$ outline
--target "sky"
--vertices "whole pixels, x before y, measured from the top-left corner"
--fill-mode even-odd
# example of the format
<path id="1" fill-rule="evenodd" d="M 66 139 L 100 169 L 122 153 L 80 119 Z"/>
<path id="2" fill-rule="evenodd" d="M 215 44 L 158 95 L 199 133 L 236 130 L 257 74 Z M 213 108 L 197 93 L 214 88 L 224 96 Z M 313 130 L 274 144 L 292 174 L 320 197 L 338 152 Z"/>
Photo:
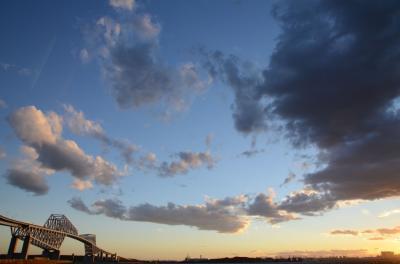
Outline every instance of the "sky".
<path id="1" fill-rule="evenodd" d="M 42 225 L 52 213 L 65 214 L 81 233 L 96 234 L 98 246 L 121 256 L 140 259 L 182 259 L 186 257 L 283 256 L 370 256 L 385 250 L 398 252 L 400 228 L 400 174 L 400 34 L 400 1 L 317 0 L 283 1 L 234 0 L 164 1 L 148 0 L 18 1 L 0 3 L 0 113 L 0 215 Z M 83 245 L 67 238 L 61 249 L 62 254 L 83 254 Z M 0 227 L 0 253 L 7 252 L 10 235 L 8 227 Z M 32 246 L 31 252 L 41 252 Z"/>

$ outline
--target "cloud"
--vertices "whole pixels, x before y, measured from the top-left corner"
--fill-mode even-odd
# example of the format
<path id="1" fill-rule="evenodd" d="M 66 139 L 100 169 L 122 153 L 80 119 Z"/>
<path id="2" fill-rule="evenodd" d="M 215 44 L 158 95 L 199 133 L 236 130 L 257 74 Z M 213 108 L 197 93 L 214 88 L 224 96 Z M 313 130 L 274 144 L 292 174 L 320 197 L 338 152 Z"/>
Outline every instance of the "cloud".
<path id="1" fill-rule="evenodd" d="M 170 203 L 166 206 L 153 206 L 149 204 L 143 204 L 129 209 L 129 218 L 136 221 L 142 221 L 166 224 L 171 225 L 183 225 L 194 226 L 201 230 L 214 230 L 223 233 L 236 233 L 243 229 L 247 226 L 247 222 L 239 217 L 222 211 L 209 211 L 206 206 L 181 206 Z"/>
<path id="2" fill-rule="evenodd" d="M 84 212 L 88 214 L 92 214 L 91 210 L 87 207 L 81 199 L 82 198 L 76 197 L 75 197 L 71 199 L 66 202 L 73 208 L 79 211 Z"/>
<path id="3" fill-rule="evenodd" d="M 200 167 L 205 166 L 209 169 L 213 168 L 217 160 L 208 152 L 180 152 L 175 155 L 178 157 L 178 160 L 170 162 L 163 162 L 159 165 L 158 169 L 160 177 L 172 177 L 178 174 L 186 174 L 191 169 L 195 169 Z"/>
<path id="4" fill-rule="evenodd" d="M 37 166 L 43 169 L 58 171 L 67 171 L 78 180 L 93 180 L 99 184 L 110 185 L 117 181 L 122 174 L 114 164 L 110 163 L 99 156 L 94 157 L 86 154 L 78 145 L 76 142 L 62 138 L 62 118 L 53 112 L 45 114 L 40 110 L 33 106 L 29 106 L 20 108 L 9 116 L 8 120 L 16 135 L 27 147 L 22 148 L 24 152 L 36 157 Z"/>
<path id="5" fill-rule="evenodd" d="M 346 235 L 357 236 L 359 234 L 358 231 L 352 230 L 334 230 L 329 233 L 332 235 Z"/>
<path id="6" fill-rule="evenodd" d="M 7 183 L 21 189 L 34 194 L 35 195 L 43 195 L 48 193 L 49 187 L 45 178 L 45 176 L 53 174 L 54 172 L 53 170 L 41 167 L 39 162 L 37 160 L 38 156 L 35 152 L 35 150 L 30 148 L 26 146 L 22 146 L 20 150 L 23 155 L 23 158 L 18 159 L 12 162 L 11 168 L 7 169 L 5 176 Z"/>
<path id="7" fill-rule="evenodd" d="M 210 133 L 206 136 L 205 141 L 205 143 L 207 147 L 207 149 L 210 149 L 211 147 L 211 145 L 214 139 L 214 134 Z"/>
<path id="8" fill-rule="evenodd" d="M 0 146 L 0 160 L 5 158 L 7 155 L 7 154 L 3 147 Z"/>
<path id="9" fill-rule="evenodd" d="M 313 196 L 313 201 L 326 202 L 319 206 L 323 211 L 333 207 L 332 203 L 351 200 L 372 200 L 400 196 L 400 179 L 397 174 L 400 169 L 400 117 L 398 108 L 392 108 L 400 94 L 398 86 L 400 79 L 398 72 L 400 53 L 400 40 L 397 29 L 400 25 L 397 12 L 400 7 L 400 1 L 387 1 L 382 4 L 371 0 L 361 4 L 356 1 L 286 1 L 277 3 L 273 9 L 273 15 L 282 29 L 268 65 L 263 69 L 261 78 L 256 74 L 243 74 L 243 63 L 234 56 L 228 56 L 219 52 L 206 52 L 207 62 L 205 66 L 211 74 L 223 80 L 233 88 L 235 96 L 233 115 L 237 130 L 244 133 L 258 132 L 277 121 L 281 124 L 285 135 L 295 147 L 316 147 L 322 154 L 319 161 L 322 165 L 316 171 L 306 174 L 304 178 L 305 188 L 311 188 L 321 194 L 320 198 Z M 318 16 L 312 16 L 318 10 Z"/>
<path id="10" fill-rule="evenodd" d="M 385 240 L 385 238 L 383 237 L 373 237 L 368 239 L 369 240 L 378 241 Z"/>
<path id="11" fill-rule="evenodd" d="M 136 5 L 135 0 L 109 0 L 109 5 L 116 9 L 121 9 L 126 10 L 133 11 Z"/>
<path id="12" fill-rule="evenodd" d="M 79 57 L 82 63 L 88 63 L 90 59 L 90 57 L 89 53 L 87 49 L 81 49 L 80 54 L 79 52 Z"/>
<path id="13" fill-rule="evenodd" d="M 248 224 L 247 219 L 241 216 L 236 215 L 229 211 L 233 199 L 229 202 L 221 202 L 215 201 L 201 205 L 189 205 L 185 206 L 169 203 L 165 206 L 157 206 L 146 203 L 126 208 L 121 201 L 114 199 L 110 199 L 95 201 L 91 210 L 78 198 L 74 198 L 67 202 L 71 205 L 70 206 L 80 211 L 90 214 L 103 214 L 109 217 L 130 221 L 148 222 L 171 225 L 183 225 L 195 227 L 201 230 L 211 230 L 223 233 L 236 233 L 246 228 Z"/>
<path id="14" fill-rule="evenodd" d="M 93 207 L 97 215 L 98 214 L 103 214 L 106 216 L 123 220 L 125 220 L 125 215 L 127 211 L 127 210 L 122 204 L 122 202 L 116 199 L 107 199 L 105 200 L 99 200 L 93 203 L 92 207 Z"/>
<path id="15" fill-rule="evenodd" d="M 177 70 L 171 68 L 156 60 L 155 55 L 157 47 L 156 43 L 143 43 L 131 46 L 119 45 L 111 50 L 111 64 L 106 67 L 106 74 L 113 85 L 113 94 L 121 108 L 136 108 L 141 106 L 160 102 L 176 111 L 183 111 L 186 107 L 187 97 L 196 92 L 199 92 L 199 87 L 204 87 L 207 85 L 200 79 L 198 71 L 194 65 L 189 68 L 186 64 L 182 66 Z"/>
<path id="16" fill-rule="evenodd" d="M 306 175 L 305 183 L 322 192 L 327 192 L 336 200 L 348 200 L 359 199 L 370 200 L 400 195 L 400 184 L 397 173 L 400 155 L 398 133 L 400 127 L 398 114 L 389 113 L 385 110 L 400 94 L 396 83 L 400 80 L 394 69 L 398 67 L 398 61 L 392 58 L 400 56 L 397 47 L 400 42 L 395 29 L 399 22 L 393 18 L 397 16 L 394 10 L 399 9 L 399 3 L 394 1 L 380 5 L 371 1 L 364 5 L 359 5 L 355 2 L 347 2 L 303 1 L 275 7 L 274 17 L 281 23 L 282 31 L 268 67 L 263 73 L 265 82 L 257 89 L 260 95 L 274 98 L 272 102 L 273 114 L 286 122 L 288 136 L 295 145 L 314 144 L 326 153 L 324 162 L 326 166 L 317 172 Z M 319 15 L 310 21 L 309 13 L 319 10 Z M 368 50 L 378 50 L 373 55 Z M 375 21 L 369 20 L 372 14 Z M 377 48 L 377 43 L 383 44 Z M 376 69 L 369 66 L 376 65 Z"/>
<path id="17" fill-rule="evenodd" d="M 132 154 L 138 151 L 139 147 L 133 144 L 121 140 L 115 139 L 107 135 L 101 125 L 97 122 L 87 119 L 82 111 L 75 110 L 73 106 L 69 105 L 63 105 L 66 112 L 66 123 L 69 129 L 75 134 L 85 136 L 90 136 L 102 142 L 105 146 L 112 147 L 118 150 L 127 163 L 131 163 L 133 160 Z"/>
<path id="18" fill-rule="evenodd" d="M 233 109 L 233 118 L 235 122 L 235 126 L 237 130 L 244 133 L 248 133 L 256 131 L 258 132 L 266 129 L 265 110 L 263 104 L 255 98 L 254 88 L 258 86 L 262 81 L 261 76 L 254 71 L 252 71 L 252 67 L 247 67 L 250 65 L 243 62 L 237 57 L 233 55 L 225 56 L 221 51 L 210 52 L 202 49 L 200 52 L 206 60 L 204 63 L 204 67 L 208 70 L 209 75 L 214 78 L 218 78 L 229 85 L 233 89 L 235 96 L 235 101 Z"/>
<path id="19" fill-rule="evenodd" d="M 179 152 L 173 156 L 179 159 L 169 162 L 165 161 L 159 162 L 155 153 L 150 152 L 138 159 L 139 160 L 134 163 L 132 155 L 140 150 L 138 146 L 121 140 L 115 139 L 107 135 L 101 125 L 97 122 L 86 118 L 83 112 L 75 110 L 72 105 L 63 105 L 66 112 L 64 119 L 67 126 L 74 134 L 93 137 L 101 142 L 108 147 L 112 147 L 118 150 L 127 163 L 133 165 L 142 170 L 151 170 L 157 172 L 160 177 L 172 177 L 179 174 L 185 174 L 189 172 L 189 170 L 199 168 L 204 166 L 211 170 L 214 166 L 217 160 L 208 152 Z"/>
<path id="20" fill-rule="evenodd" d="M 161 26 L 157 23 L 152 22 L 152 17 L 148 14 L 142 14 L 144 15 L 136 16 L 133 21 L 133 26 L 135 31 L 141 39 L 145 40 L 149 40 L 156 39 L 158 36 L 161 30 Z"/>
<path id="21" fill-rule="evenodd" d="M 296 175 L 294 173 L 290 172 L 287 177 L 286 177 L 281 185 L 280 185 L 281 187 L 288 184 L 293 181 L 296 177 Z"/>
<path id="22" fill-rule="evenodd" d="M 143 14 L 132 12 L 123 16 L 111 17 L 105 16 L 98 19 L 94 28 L 86 32 L 88 42 L 92 47 L 94 56 L 98 56 L 103 75 L 111 87 L 112 95 L 121 109 L 135 109 L 145 106 L 151 106 L 169 118 L 171 113 L 185 111 L 193 98 L 208 87 L 210 81 L 203 78 L 201 68 L 192 62 L 180 63 L 176 65 L 169 65 L 159 56 L 160 43 L 159 38 L 162 26 L 149 14 Z"/>
<path id="23" fill-rule="evenodd" d="M 244 151 L 239 155 L 244 156 L 248 158 L 249 158 L 261 153 L 265 152 L 265 150 L 263 149 L 251 149 Z"/>
<path id="24" fill-rule="evenodd" d="M 31 171 L 26 171 L 15 169 L 8 169 L 6 173 L 6 179 L 9 184 L 29 192 L 35 193 L 33 194 L 38 195 L 43 195 L 48 192 L 49 188 L 43 176 L 43 175 L 38 174 Z"/>
<path id="25" fill-rule="evenodd" d="M 0 99 L 0 109 L 5 108 L 7 108 L 7 104 L 4 100 Z"/>
<path id="26" fill-rule="evenodd" d="M 366 249 L 334 249 L 330 250 L 326 250 L 306 251 L 287 251 L 275 253 L 277 257 L 309 257 L 313 258 L 324 257 L 340 257 L 344 256 L 349 257 L 363 257 L 370 256 L 370 255 Z"/>
<path id="27" fill-rule="evenodd" d="M 335 199 L 328 194 L 324 193 L 320 193 L 310 190 L 300 190 L 302 191 L 297 191 L 287 195 L 285 199 L 279 204 L 279 209 L 294 213 L 299 213 L 310 216 L 319 213 L 326 211 L 335 207 L 336 203 Z"/>
<path id="28" fill-rule="evenodd" d="M 392 235 L 396 235 L 400 233 L 400 226 L 395 226 L 397 227 L 389 228 L 380 228 L 375 230 L 374 232 L 384 236 L 387 235 L 391 236 Z"/>
<path id="29" fill-rule="evenodd" d="M 247 211 L 248 215 L 253 216 L 259 216 L 263 217 L 267 219 L 269 223 L 274 224 L 287 221 L 300 219 L 294 215 L 283 210 L 280 210 L 278 204 L 273 201 L 274 195 L 271 191 L 269 195 L 262 193 L 258 194 L 255 198 L 253 202 L 248 205 Z"/>
<path id="30" fill-rule="evenodd" d="M 158 206 L 147 203 L 136 205 L 129 207 L 124 206 L 121 201 L 114 199 L 108 199 L 95 201 L 89 211 L 90 214 L 103 214 L 110 217 L 130 221 L 140 221 L 165 224 L 170 225 L 181 225 L 194 226 L 201 230 L 212 230 L 223 233 L 233 233 L 241 231 L 249 224 L 251 219 L 258 219 L 265 220 L 272 225 L 284 222 L 300 219 L 299 214 L 306 215 L 311 215 L 322 210 L 327 210 L 331 204 L 327 205 L 321 202 L 317 202 L 320 197 L 318 194 L 305 191 L 298 193 L 293 193 L 291 197 L 291 201 L 289 197 L 280 202 L 274 202 L 275 194 L 271 188 L 268 193 L 259 193 L 255 195 L 241 195 L 219 199 L 214 199 L 207 197 L 204 204 L 196 205 L 179 205 L 172 203 L 162 206 Z M 373 230 L 358 231 L 348 230 L 340 230 L 332 231 L 332 234 L 361 234 L 365 233 L 382 235 L 392 232 L 400 232 L 396 229 L 378 229 L 377 231 Z M 79 206 L 77 210 L 88 212 L 85 207 Z"/>
<path id="31" fill-rule="evenodd" d="M 4 71 L 5 72 L 10 72 L 15 73 L 21 76 L 26 77 L 30 76 L 33 74 L 33 70 L 25 67 L 21 67 L 14 64 L 4 63 L 5 62 L 0 62 L 0 70 Z"/>
<path id="32" fill-rule="evenodd" d="M 75 179 L 72 184 L 71 187 L 80 191 L 82 191 L 88 189 L 92 189 L 93 187 L 92 181 L 86 180 Z"/>
<path id="33" fill-rule="evenodd" d="M 400 209 L 394 209 L 392 210 L 386 211 L 382 213 L 377 217 L 381 218 L 385 218 L 391 216 L 395 214 L 399 214 L 400 213 Z"/>
<path id="34" fill-rule="evenodd" d="M 339 230 L 341 229 L 331 231 L 330 234 L 333 235 L 342 235 L 363 236 L 367 236 L 368 241 L 369 240 L 384 240 L 393 238 L 397 237 L 400 233 L 400 226 L 396 226 L 391 228 L 385 228 L 369 229 L 358 231 L 360 230 Z"/>

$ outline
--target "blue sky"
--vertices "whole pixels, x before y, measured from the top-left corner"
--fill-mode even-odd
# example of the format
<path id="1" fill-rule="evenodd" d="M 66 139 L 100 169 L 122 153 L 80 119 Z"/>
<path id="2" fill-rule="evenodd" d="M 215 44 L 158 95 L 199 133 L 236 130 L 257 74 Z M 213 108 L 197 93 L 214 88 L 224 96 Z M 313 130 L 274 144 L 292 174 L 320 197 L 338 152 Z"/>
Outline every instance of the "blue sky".
<path id="1" fill-rule="evenodd" d="M 395 2 L 377 7 L 385 12 L 375 14 L 376 29 L 368 25 L 367 15 L 373 4 L 336 5 L 317 1 L 285 2 L 257 1 L 157 1 L 112 0 L 108 1 L 5 1 L 0 4 L 0 31 L 4 37 L 0 44 L 0 184 L 1 214 L 40 224 L 52 213 L 65 213 L 82 233 L 96 233 L 98 243 L 124 256 L 146 259 L 180 259 L 187 256 L 219 257 L 237 255 L 256 256 L 291 255 L 366 255 L 397 248 L 397 198 L 400 193 L 396 161 L 400 156 L 394 148 L 398 142 L 398 91 L 398 73 L 384 68 L 397 69 L 398 61 L 388 59 L 386 51 L 396 46 L 398 38 L 391 38 L 396 15 L 388 11 L 399 7 Z M 62 251 L 83 253 L 80 245 L 68 240 Z M 1 252 L 7 251 L 7 228 L 1 228 Z M 320 12 L 320 17 L 310 21 L 306 19 L 310 12 Z M 367 52 L 382 42 L 376 55 Z M 329 22 L 337 10 L 346 10 Z M 364 81 L 360 76 L 372 76 Z M 374 154 L 366 155 L 365 148 Z"/>

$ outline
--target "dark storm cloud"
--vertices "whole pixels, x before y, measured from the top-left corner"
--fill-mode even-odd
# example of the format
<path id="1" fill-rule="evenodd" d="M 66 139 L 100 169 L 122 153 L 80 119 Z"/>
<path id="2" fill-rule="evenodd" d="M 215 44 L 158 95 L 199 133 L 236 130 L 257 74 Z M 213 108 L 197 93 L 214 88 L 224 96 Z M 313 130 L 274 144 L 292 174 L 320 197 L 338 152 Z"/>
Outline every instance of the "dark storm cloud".
<path id="1" fill-rule="evenodd" d="M 273 14 L 280 23 L 282 28 L 275 51 L 272 55 L 269 67 L 263 73 L 265 81 L 257 90 L 259 96 L 269 96 L 274 99 L 272 105 L 275 114 L 287 121 L 287 126 L 294 140 L 315 143 L 320 147 L 325 148 L 372 133 L 377 127 L 375 123 L 385 109 L 399 94 L 398 82 L 400 78 L 398 74 L 400 52 L 397 47 L 400 42 L 397 29 L 399 25 L 399 2 L 386 0 L 383 4 L 372 1 L 295 1 L 275 8 Z M 310 16 L 313 12 L 319 15 Z"/>
<path id="2" fill-rule="evenodd" d="M 208 60 L 205 67 L 214 75 L 224 79 L 235 90 L 235 100 L 234 117 L 237 129 L 242 132 L 258 131 L 261 123 L 264 128 L 266 119 L 283 123 L 286 135 L 295 147 L 310 146 L 317 146 L 324 155 L 320 161 L 325 165 L 319 171 L 306 175 L 304 181 L 306 186 L 320 192 L 320 197 L 302 194 L 290 198 L 280 206 L 291 211 L 312 212 L 319 209 L 323 211 L 332 207 L 336 201 L 359 199 L 370 200 L 400 195 L 400 132 L 400 122 L 398 99 L 400 92 L 400 1 L 359 1 L 355 0 L 319 1 L 308 0 L 280 2 L 273 8 L 273 15 L 281 27 L 276 46 L 271 56 L 269 64 L 262 73 L 262 81 L 257 77 L 248 79 L 240 75 L 240 61 L 217 52 L 207 54 Z M 295 209 L 295 204 L 301 208 Z M 263 101 L 267 106 L 263 108 Z"/>
<path id="3" fill-rule="evenodd" d="M 7 171 L 5 176 L 9 184 L 24 190 L 28 192 L 32 192 L 36 195 L 43 195 L 47 193 L 49 189 L 49 187 L 43 175 L 37 173 L 33 171 L 26 171 L 15 168 L 7 170 Z"/>

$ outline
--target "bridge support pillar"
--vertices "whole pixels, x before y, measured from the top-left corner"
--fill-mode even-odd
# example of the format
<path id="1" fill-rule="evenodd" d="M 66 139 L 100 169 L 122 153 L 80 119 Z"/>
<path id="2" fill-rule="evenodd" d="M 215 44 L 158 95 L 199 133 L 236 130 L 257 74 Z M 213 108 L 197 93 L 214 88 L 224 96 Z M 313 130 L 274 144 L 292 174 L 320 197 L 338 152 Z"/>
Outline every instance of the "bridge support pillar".
<path id="1" fill-rule="evenodd" d="M 28 257 L 28 252 L 31 240 L 31 237 L 30 236 L 26 236 L 24 239 L 24 240 L 21 253 L 21 258 L 26 260 Z"/>
<path id="2" fill-rule="evenodd" d="M 10 258 L 14 258 L 15 253 L 15 249 L 16 249 L 18 243 L 18 239 L 17 237 L 13 235 L 10 241 L 10 242 L 8 250 L 8 257 Z"/>
<path id="3" fill-rule="evenodd" d="M 84 263 L 95 263 L 95 255 L 85 255 L 84 258 Z"/>
<path id="4" fill-rule="evenodd" d="M 59 260 L 60 256 L 60 251 L 58 250 L 43 250 L 42 254 L 43 256 L 48 258 L 52 260 Z"/>

